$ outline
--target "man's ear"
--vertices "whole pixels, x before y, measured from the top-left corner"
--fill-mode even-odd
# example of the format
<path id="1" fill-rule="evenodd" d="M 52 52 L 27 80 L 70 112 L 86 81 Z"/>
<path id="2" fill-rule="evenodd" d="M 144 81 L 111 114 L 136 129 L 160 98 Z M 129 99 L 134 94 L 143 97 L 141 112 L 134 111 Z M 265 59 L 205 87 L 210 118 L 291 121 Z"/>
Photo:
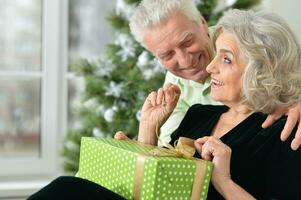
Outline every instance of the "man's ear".
<path id="1" fill-rule="evenodd" d="M 209 34 L 208 25 L 208 24 L 204 17 L 202 15 L 200 16 L 201 22 L 201 24 L 204 29 L 207 33 L 208 34 Z"/>

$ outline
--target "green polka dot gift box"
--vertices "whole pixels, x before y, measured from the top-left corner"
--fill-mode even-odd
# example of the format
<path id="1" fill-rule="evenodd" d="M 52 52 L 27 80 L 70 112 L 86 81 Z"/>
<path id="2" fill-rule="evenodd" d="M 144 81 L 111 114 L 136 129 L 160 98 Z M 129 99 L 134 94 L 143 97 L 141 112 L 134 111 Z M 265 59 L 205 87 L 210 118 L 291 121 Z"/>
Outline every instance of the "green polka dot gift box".
<path id="1" fill-rule="evenodd" d="M 99 138 L 83 137 L 81 141 L 79 172 L 79 177 L 95 182 L 122 196 L 127 199 L 206 199 L 211 176 L 212 166 L 211 162 L 198 159 L 191 159 L 166 156 L 161 156 L 153 155 L 154 146 L 146 145 L 130 140 L 122 141 L 109 138 Z"/>

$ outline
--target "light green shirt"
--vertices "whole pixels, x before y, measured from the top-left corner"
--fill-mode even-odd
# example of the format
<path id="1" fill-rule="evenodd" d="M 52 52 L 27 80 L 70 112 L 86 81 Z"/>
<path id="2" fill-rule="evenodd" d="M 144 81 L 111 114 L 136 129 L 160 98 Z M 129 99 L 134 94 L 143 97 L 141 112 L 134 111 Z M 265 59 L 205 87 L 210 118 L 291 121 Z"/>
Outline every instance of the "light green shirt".
<path id="1" fill-rule="evenodd" d="M 181 91 L 181 94 L 178 102 L 172 114 L 161 128 L 160 131 L 160 137 L 164 142 L 169 143 L 171 139 L 170 136 L 177 128 L 184 117 L 189 107 L 195 104 L 204 104 L 219 105 L 219 103 L 210 98 L 209 93 L 210 95 L 210 77 L 207 78 L 204 84 L 189 80 L 178 77 L 169 72 L 167 72 L 165 79 L 164 85 L 168 83 L 172 83 L 178 85 Z M 158 146 L 162 146 L 159 141 Z"/>

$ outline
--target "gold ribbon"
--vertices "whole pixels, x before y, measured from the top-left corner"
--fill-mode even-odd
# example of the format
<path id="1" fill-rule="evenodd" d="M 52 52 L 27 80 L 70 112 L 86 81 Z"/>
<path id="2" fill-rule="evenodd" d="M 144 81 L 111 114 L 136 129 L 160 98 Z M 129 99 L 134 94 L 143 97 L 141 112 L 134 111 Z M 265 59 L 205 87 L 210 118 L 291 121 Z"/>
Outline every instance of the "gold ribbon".
<path id="1" fill-rule="evenodd" d="M 134 188 L 133 199 L 136 200 L 140 200 L 141 198 L 142 181 L 143 179 L 144 165 L 145 161 L 149 156 L 150 155 L 146 155 L 140 154 L 142 155 L 138 155 L 136 163 L 135 175 L 134 180 Z"/>
<path id="2" fill-rule="evenodd" d="M 159 122 L 156 123 L 156 128 L 155 132 L 156 136 L 159 141 L 165 148 L 155 148 L 153 151 L 154 155 L 163 156 L 166 154 L 168 154 L 165 156 L 169 156 L 173 155 L 175 157 L 183 157 L 189 159 L 194 159 L 193 156 L 195 153 L 195 151 L 194 140 L 186 137 L 179 137 L 179 139 L 174 142 L 174 147 L 168 143 L 167 143 L 159 137 Z"/>
<path id="3" fill-rule="evenodd" d="M 167 144 L 160 140 L 160 142 L 162 142 L 166 148 L 162 148 L 158 147 L 153 149 L 151 152 L 153 155 L 158 156 L 164 156 L 181 157 L 194 160 L 196 159 L 192 156 L 195 154 L 194 140 L 184 137 L 180 137 L 179 139 L 175 141 L 174 146 Z"/>
<path id="4" fill-rule="evenodd" d="M 149 154 L 141 154 L 137 156 L 135 175 L 134 182 L 135 180 L 134 189 L 134 199 L 136 200 L 141 199 L 141 191 L 143 176 L 144 168 L 144 164 L 146 159 L 151 156 L 158 156 L 162 157 L 166 156 L 171 157 L 182 157 L 187 159 L 196 160 L 196 171 L 192 191 L 191 195 L 191 199 L 195 200 L 196 199 L 200 199 L 203 180 L 205 175 L 206 162 L 200 159 L 194 158 L 193 156 L 196 151 L 194 145 L 194 140 L 184 137 L 180 137 L 175 143 L 175 147 L 169 144 L 162 142 L 166 148 L 155 147 L 151 150 Z M 159 141 L 161 139 L 158 137 Z"/>

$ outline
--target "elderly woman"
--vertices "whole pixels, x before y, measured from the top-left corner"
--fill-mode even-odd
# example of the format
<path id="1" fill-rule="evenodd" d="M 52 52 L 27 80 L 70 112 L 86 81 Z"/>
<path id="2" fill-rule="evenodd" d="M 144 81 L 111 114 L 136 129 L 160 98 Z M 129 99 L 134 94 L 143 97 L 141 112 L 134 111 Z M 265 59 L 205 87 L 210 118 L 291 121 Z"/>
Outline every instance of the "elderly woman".
<path id="1" fill-rule="evenodd" d="M 290 142 L 294 136 L 295 128 L 288 141 L 280 142 L 279 137 L 287 118 L 282 118 L 265 130 L 260 126 L 266 118 L 268 113 L 272 112 L 277 106 L 293 103 L 300 100 L 301 78 L 301 50 L 296 38 L 286 23 L 279 17 L 271 13 L 233 10 L 225 15 L 217 24 L 213 39 L 216 51 L 216 56 L 206 69 L 211 74 L 211 97 L 226 106 L 195 105 L 190 108 L 178 128 L 172 135 L 171 145 L 181 136 L 195 139 L 195 145 L 200 157 L 207 160 L 212 160 L 214 167 L 212 178 L 212 186 L 209 191 L 208 199 L 218 199 L 222 198 L 231 199 L 301 199 L 300 185 L 301 173 L 301 150 L 294 151 L 290 150 Z M 138 140 L 145 143 L 157 144 L 156 129 L 160 127 L 168 117 L 176 105 L 180 92 L 177 86 L 169 85 L 149 95 L 143 106 Z"/>

